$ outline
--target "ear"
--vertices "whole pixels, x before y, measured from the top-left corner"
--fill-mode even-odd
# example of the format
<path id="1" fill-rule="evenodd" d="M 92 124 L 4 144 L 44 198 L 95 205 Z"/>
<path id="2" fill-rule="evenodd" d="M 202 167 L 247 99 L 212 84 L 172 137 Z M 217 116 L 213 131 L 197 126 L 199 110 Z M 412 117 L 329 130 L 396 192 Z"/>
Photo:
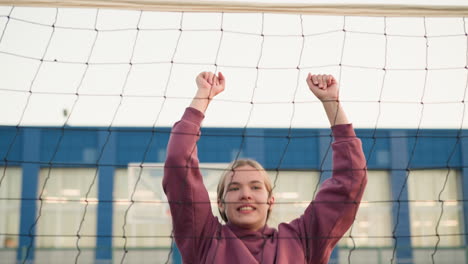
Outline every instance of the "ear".
<path id="1" fill-rule="evenodd" d="M 224 212 L 225 208 L 225 206 L 224 201 L 223 203 L 221 199 L 218 199 L 217 204 L 218 202 L 218 207 L 221 212 Z"/>
<path id="2" fill-rule="evenodd" d="M 274 196 L 270 196 L 272 197 L 268 198 L 269 210 L 271 211 L 274 205 L 275 201 L 275 197 Z"/>

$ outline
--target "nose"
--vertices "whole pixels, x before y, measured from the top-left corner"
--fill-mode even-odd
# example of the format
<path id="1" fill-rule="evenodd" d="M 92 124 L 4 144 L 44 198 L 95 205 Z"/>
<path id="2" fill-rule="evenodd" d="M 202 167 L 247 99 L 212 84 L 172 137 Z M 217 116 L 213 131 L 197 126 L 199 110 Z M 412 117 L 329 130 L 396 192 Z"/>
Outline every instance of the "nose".
<path id="1" fill-rule="evenodd" d="M 242 188 L 241 191 L 241 197 L 240 195 L 241 200 L 251 200 L 252 198 L 251 192 L 250 188 Z"/>

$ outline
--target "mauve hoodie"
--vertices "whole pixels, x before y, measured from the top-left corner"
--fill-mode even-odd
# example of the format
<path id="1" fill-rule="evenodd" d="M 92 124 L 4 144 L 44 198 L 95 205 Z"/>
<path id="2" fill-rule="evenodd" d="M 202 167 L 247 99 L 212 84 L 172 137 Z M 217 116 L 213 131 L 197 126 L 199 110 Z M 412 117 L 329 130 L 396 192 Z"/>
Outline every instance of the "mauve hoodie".
<path id="1" fill-rule="evenodd" d="M 185 111 L 181 120 L 174 125 L 168 145 L 163 183 L 163 187 L 169 202 L 172 215 L 173 235 L 185 263 L 247 264 L 262 263 L 266 264 L 327 263 L 334 247 L 353 222 L 367 181 L 366 164 L 362 149 L 361 142 L 356 136 L 351 124 L 332 126 L 333 139 L 333 177 L 324 181 L 314 201 L 309 204 L 303 215 L 289 223 L 283 223 L 278 226 L 278 230 L 266 226 L 258 231 L 249 231 L 228 223 L 224 225 L 213 215 L 208 194 L 203 182 L 199 167 L 196 144 L 200 134 L 200 126 L 204 116 L 200 111 L 189 107 Z"/>

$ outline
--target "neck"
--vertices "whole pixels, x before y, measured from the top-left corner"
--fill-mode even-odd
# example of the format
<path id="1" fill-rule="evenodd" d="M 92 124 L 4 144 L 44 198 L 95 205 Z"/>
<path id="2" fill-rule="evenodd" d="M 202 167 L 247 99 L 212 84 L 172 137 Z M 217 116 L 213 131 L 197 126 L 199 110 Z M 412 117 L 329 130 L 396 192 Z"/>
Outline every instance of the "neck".
<path id="1" fill-rule="evenodd" d="M 227 224 L 231 229 L 234 229 L 240 231 L 260 232 L 262 232 L 269 227 L 266 224 L 257 226 L 244 225 L 240 225 L 234 224 L 228 221 Z"/>

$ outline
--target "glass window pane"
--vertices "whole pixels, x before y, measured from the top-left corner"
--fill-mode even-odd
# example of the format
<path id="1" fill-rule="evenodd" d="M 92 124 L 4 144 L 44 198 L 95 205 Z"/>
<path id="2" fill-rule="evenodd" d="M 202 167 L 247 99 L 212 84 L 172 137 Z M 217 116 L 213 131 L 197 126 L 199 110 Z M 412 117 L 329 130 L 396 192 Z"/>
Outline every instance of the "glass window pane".
<path id="1" fill-rule="evenodd" d="M 348 231 L 340 242 L 340 245 L 346 247 L 378 247 L 391 246 L 393 241 L 392 236 L 392 209 L 389 173 L 386 171 L 374 171 L 368 170 L 368 181 L 354 224 Z"/>
<path id="2" fill-rule="evenodd" d="M 303 214 L 306 208 L 312 200 L 319 181 L 319 173 L 316 171 L 280 171 L 277 173 L 273 171 L 269 171 L 268 173 L 274 185 L 273 194 L 275 198 L 275 203 L 268 224 L 269 226 L 277 228 L 278 224 L 285 222 L 285 224 L 297 218 Z"/>
<path id="3" fill-rule="evenodd" d="M 19 236 L 19 219 L 21 200 L 21 191 L 22 173 L 21 168 L 15 167 L 0 167 L 0 234 L 12 234 L 10 235 L 0 235 L 0 248 L 15 248 L 18 246 Z"/>
<path id="4" fill-rule="evenodd" d="M 113 243 L 115 247 L 122 247 L 125 245 L 130 248 L 135 247 L 151 247 L 170 246 L 171 242 L 170 213 L 166 198 L 162 189 L 163 164 L 145 164 L 144 168 L 140 169 L 139 165 L 131 165 L 126 169 L 117 169 L 115 172 L 114 198 L 115 202 L 114 207 L 113 233 L 115 237 Z M 133 199 L 134 203 L 130 203 Z"/>
<path id="5" fill-rule="evenodd" d="M 418 247 L 434 247 L 439 240 L 439 246 L 460 246 L 462 242 L 461 230 L 462 226 L 462 212 L 461 193 L 460 189 L 461 184 L 459 171 L 451 170 L 416 170 L 410 172 L 408 178 L 409 202 L 411 225 L 411 233 L 412 245 Z"/>
<path id="6" fill-rule="evenodd" d="M 96 229 L 97 182 L 96 176 L 97 170 L 85 168 L 45 168 L 40 170 L 39 194 L 43 200 L 42 209 L 39 200 L 37 209 L 42 211 L 37 226 L 37 247 L 58 248 L 77 248 L 78 233 L 80 235 L 79 244 L 80 247 L 94 247 L 95 243 Z"/>
<path id="7" fill-rule="evenodd" d="M 145 164 L 141 170 L 139 164 L 132 164 L 126 169 L 117 169 L 115 173 L 114 203 L 114 219 L 113 223 L 114 241 L 114 247 L 122 247 L 126 244 L 127 247 L 170 247 L 172 242 L 170 237 L 172 231 L 171 216 L 167 198 L 162 188 L 162 181 L 164 164 L 158 163 L 156 164 Z M 216 200 L 216 188 L 221 174 L 228 164 L 207 164 L 205 163 L 200 165 L 204 179 L 204 183 L 208 190 L 212 206 L 213 213 L 218 216 Z M 134 203 L 130 203 L 133 199 Z"/>

